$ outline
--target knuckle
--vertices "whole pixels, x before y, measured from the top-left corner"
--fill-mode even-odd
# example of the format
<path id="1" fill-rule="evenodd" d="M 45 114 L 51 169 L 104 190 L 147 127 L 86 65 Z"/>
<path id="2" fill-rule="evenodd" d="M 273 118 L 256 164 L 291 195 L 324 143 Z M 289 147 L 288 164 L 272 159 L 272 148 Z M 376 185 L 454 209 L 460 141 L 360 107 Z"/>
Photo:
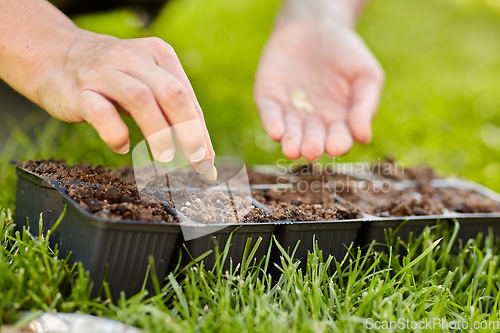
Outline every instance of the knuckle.
<path id="1" fill-rule="evenodd" d="M 185 101 L 187 96 L 187 92 L 184 86 L 178 81 L 174 80 L 170 80 L 170 81 L 166 83 L 161 86 L 159 95 L 161 99 L 168 103 L 172 106 L 179 106 L 183 105 Z"/>
<path id="2" fill-rule="evenodd" d="M 132 85 L 124 88 L 124 92 L 128 99 L 135 105 L 137 105 L 142 106 L 147 104 L 151 101 L 152 97 L 152 93 L 146 85 Z"/>
<path id="3" fill-rule="evenodd" d="M 175 52 L 172 46 L 164 41 L 164 40 L 158 37 L 150 37 L 146 38 L 146 40 L 149 44 L 161 53 L 171 54 L 175 54 Z"/>
<path id="4" fill-rule="evenodd" d="M 89 121 L 91 124 L 95 122 L 101 121 L 106 118 L 109 114 L 109 113 L 114 111 L 112 105 L 98 104 L 90 106 L 89 111 Z"/>
<path id="5" fill-rule="evenodd" d="M 158 37 L 152 36 L 154 37 L 149 37 L 145 38 L 145 40 L 153 45 L 158 47 L 162 47 L 162 46 L 167 43 L 162 39 Z"/>

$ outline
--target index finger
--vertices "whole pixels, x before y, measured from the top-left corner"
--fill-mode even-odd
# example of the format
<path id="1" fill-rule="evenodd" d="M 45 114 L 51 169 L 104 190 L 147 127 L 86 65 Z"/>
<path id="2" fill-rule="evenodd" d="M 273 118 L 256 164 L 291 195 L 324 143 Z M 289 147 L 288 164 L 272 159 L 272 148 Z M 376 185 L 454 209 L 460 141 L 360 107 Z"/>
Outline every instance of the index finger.
<path id="1" fill-rule="evenodd" d="M 151 62 L 146 62 L 140 65 L 140 70 L 132 69 L 130 74 L 138 79 L 150 87 L 164 115 L 168 122 L 172 127 L 176 135 L 176 140 L 181 151 L 186 158 L 197 172 L 204 174 L 213 171 L 213 157 L 211 154 L 211 144 L 209 138 L 205 136 L 206 126 L 196 109 L 189 95 L 186 87 L 175 77 L 170 73 L 162 68 Z"/>

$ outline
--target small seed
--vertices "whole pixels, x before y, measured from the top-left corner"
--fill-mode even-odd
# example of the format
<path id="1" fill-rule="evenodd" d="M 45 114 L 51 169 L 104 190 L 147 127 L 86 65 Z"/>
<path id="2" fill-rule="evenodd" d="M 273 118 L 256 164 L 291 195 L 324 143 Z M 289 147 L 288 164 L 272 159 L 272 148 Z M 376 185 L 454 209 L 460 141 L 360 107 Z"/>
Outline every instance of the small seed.
<path id="1" fill-rule="evenodd" d="M 310 101 L 306 92 L 302 90 L 293 90 L 290 94 L 290 100 L 292 107 L 299 111 L 303 111 L 309 114 L 313 114 L 315 113 L 315 109 L 311 102 Z"/>
<path id="2" fill-rule="evenodd" d="M 209 173 L 204 174 L 207 179 L 208 180 L 214 182 L 216 181 L 218 177 L 218 173 L 216 168 L 214 165 L 212 171 L 208 172 Z"/>

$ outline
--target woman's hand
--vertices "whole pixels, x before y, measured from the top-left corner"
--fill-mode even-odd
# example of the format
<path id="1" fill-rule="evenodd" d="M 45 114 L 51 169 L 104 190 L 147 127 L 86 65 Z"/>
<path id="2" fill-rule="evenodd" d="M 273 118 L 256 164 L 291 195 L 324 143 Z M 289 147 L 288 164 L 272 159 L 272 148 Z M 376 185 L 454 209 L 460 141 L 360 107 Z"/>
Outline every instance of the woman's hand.
<path id="1" fill-rule="evenodd" d="M 302 155 L 309 161 L 314 161 L 325 152 L 332 157 L 342 155 L 350 150 L 354 141 L 365 143 L 371 140 L 371 123 L 377 109 L 384 78 L 382 68 L 359 36 L 350 28 L 343 24 L 332 22 L 325 24 L 311 20 L 282 20 L 276 26 L 262 55 L 258 69 L 255 86 L 255 99 L 264 128 L 275 141 L 281 141 L 284 155 L 291 159 L 297 159 Z M 296 90 L 305 92 L 315 111 L 306 112 L 292 108 L 291 96 Z"/>
<path id="2" fill-rule="evenodd" d="M 174 158 L 175 148 L 169 127 L 178 125 L 182 130 L 174 129 L 179 146 L 185 156 L 193 165 L 197 172 L 206 173 L 212 170 L 213 151 L 201 110 L 191 86 L 173 49 L 159 38 L 150 38 L 121 40 L 108 36 L 98 35 L 86 32 L 84 36 L 76 39 L 69 48 L 65 59 L 45 66 L 37 81 L 37 91 L 41 106 L 55 118 L 68 122 L 87 122 L 93 126 L 107 145 L 117 153 L 128 153 L 130 145 L 128 128 L 119 115 L 119 111 L 133 118 L 149 142 L 154 158 L 159 161 L 168 162 Z M 185 124 L 193 124 L 186 129 Z M 197 119 L 201 121 L 188 122 Z"/>
<path id="3" fill-rule="evenodd" d="M 109 36 L 96 34 L 80 29 L 68 18 L 45 0 L 26 0 L 20 1 L 0 0 L 0 78 L 58 119 L 69 122 L 87 122 L 93 126 L 107 145 L 117 153 L 128 153 L 130 146 L 128 129 L 118 112 L 131 116 L 135 121 L 148 141 L 155 160 L 166 162 L 173 158 L 175 149 L 171 134 L 173 128 L 178 146 L 195 170 L 203 174 L 214 173 L 213 163 L 214 153 L 201 110 L 189 81 L 172 47 L 158 38 L 122 40 Z"/>

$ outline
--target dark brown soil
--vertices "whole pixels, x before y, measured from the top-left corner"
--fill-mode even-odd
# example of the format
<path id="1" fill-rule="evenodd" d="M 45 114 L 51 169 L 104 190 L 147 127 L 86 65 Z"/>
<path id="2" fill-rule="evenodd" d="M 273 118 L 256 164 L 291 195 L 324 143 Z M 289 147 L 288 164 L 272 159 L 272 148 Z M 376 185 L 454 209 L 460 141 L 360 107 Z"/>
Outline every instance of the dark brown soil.
<path id="1" fill-rule="evenodd" d="M 384 217 L 393 217 L 427 215 L 437 215 L 442 214 L 445 208 L 451 211 L 463 213 L 479 213 L 500 212 L 500 204 L 493 200 L 473 191 L 449 188 L 445 189 L 435 189 L 430 186 L 430 181 L 436 176 L 433 170 L 426 167 L 421 168 L 407 169 L 405 179 L 416 181 L 416 187 L 403 190 L 392 189 L 393 183 L 380 181 L 362 181 L 349 176 L 337 175 L 329 176 L 324 174 L 302 175 L 296 179 L 297 188 L 286 190 L 279 189 L 261 190 L 252 192 L 253 197 L 262 202 L 268 203 L 285 203 L 296 206 L 303 204 L 314 204 L 327 205 L 335 202 L 334 195 L 352 204 L 352 207 L 369 214 Z M 300 186 L 300 182 L 309 184 Z M 313 185 L 314 181 L 320 182 Z M 329 186 L 323 186 L 329 182 Z M 401 174 L 395 171 L 396 175 Z"/>
<path id="2" fill-rule="evenodd" d="M 204 223 L 253 223 L 272 222 L 277 220 L 270 214 L 265 212 L 261 209 L 250 205 L 248 201 L 238 196 L 234 196 L 230 199 L 227 192 L 217 191 L 188 191 L 184 189 L 174 193 L 175 208 L 192 221 Z M 247 212 L 245 216 L 241 217 L 242 212 Z"/>
<path id="3" fill-rule="evenodd" d="M 301 204 L 297 205 L 282 202 L 278 203 L 272 203 L 268 204 L 274 217 L 279 220 L 302 221 L 340 220 L 361 218 L 362 214 L 359 210 L 348 203 L 311 204 Z"/>
<path id="4" fill-rule="evenodd" d="M 282 189 L 256 190 L 252 191 L 252 197 L 270 208 L 271 213 L 267 213 L 261 209 L 252 206 L 244 217 L 238 217 L 238 222 L 249 223 L 270 222 L 283 219 L 294 221 L 303 221 L 334 220 L 360 218 L 362 212 L 383 217 L 442 214 L 445 209 L 462 213 L 477 213 L 500 212 L 500 204 L 476 192 L 458 189 L 438 189 L 430 187 L 430 180 L 440 177 L 429 167 L 407 168 L 402 171 L 395 168 L 388 168 L 386 163 L 372 168 L 376 181 L 362 181 L 358 178 L 346 175 L 332 174 L 331 170 L 319 173 L 303 166 L 295 171 L 293 189 Z M 177 217 L 170 216 L 158 200 L 171 202 L 167 192 L 156 193 L 139 196 L 135 186 L 134 171 L 130 166 L 113 169 L 83 163 L 71 166 L 62 161 L 48 160 L 33 160 L 22 163 L 21 167 L 29 171 L 54 179 L 104 185 L 99 187 L 86 185 L 71 185 L 67 193 L 80 205 L 94 214 L 104 218 L 153 221 L 178 222 Z M 187 217 L 197 222 L 216 223 L 227 223 L 234 222 L 234 209 L 241 212 L 248 204 L 241 200 L 228 201 L 227 195 L 216 192 L 190 192 L 183 190 L 184 196 L 176 196 L 177 208 Z M 188 183 L 192 186 L 204 188 L 208 183 L 204 178 L 194 172 L 183 175 L 176 174 L 177 179 L 169 179 L 171 187 Z M 275 184 L 280 182 L 279 178 L 273 175 L 258 173 L 247 167 L 250 184 Z M 402 180 L 411 180 L 415 182 L 415 187 L 400 189 L 391 188 L 395 183 Z"/>
<path id="5" fill-rule="evenodd" d="M 383 204 L 379 206 L 374 206 L 366 208 L 366 212 L 373 215 L 384 217 L 388 217 L 392 216 L 397 217 L 421 215 L 438 215 L 443 213 L 444 206 L 442 202 L 433 199 L 427 195 L 423 195 L 418 199 L 410 194 L 404 194 L 394 200 Z"/>
<path id="6" fill-rule="evenodd" d="M 256 199 L 264 203 L 286 203 L 290 205 L 298 206 L 302 204 L 310 205 L 314 204 L 325 205 L 329 205 L 335 203 L 335 196 L 342 200 L 351 203 L 351 207 L 356 209 L 357 212 L 362 211 L 376 215 L 386 211 L 386 208 L 380 208 L 395 202 L 404 195 L 407 191 L 390 190 L 387 184 L 381 187 L 379 182 L 360 181 L 351 177 L 342 175 L 337 175 L 325 177 L 324 175 L 310 175 L 306 177 L 300 177 L 296 184 L 296 188 L 284 190 L 280 189 L 260 190 L 252 192 L 252 196 Z M 405 216 L 412 215 L 422 215 L 415 211 L 411 211 Z M 389 216 L 399 216 L 393 214 L 389 212 Z"/>
<path id="7" fill-rule="evenodd" d="M 116 168 L 108 169 L 110 174 L 120 179 L 129 184 L 134 185 L 136 184 L 133 167 L 128 165 L 125 165 L 118 168 Z"/>
<path id="8" fill-rule="evenodd" d="M 80 164 L 70 165 L 63 161 L 51 160 L 29 160 L 31 161 L 22 162 L 20 167 L 26 170 L 51 179 L 64 180 L 78 182 L 82 182 L 94 184 L 108 184 L 123 183 L 122 179 L 118 177 L 120 174 L 113 174 L 109 168 L 104 167 L 101 165 L 96 166 L 90 165 L 84 162 Z"/>
<path id="9" fill-rule="evenodd" d="M 370 168 L 371 173 L 374 179 L 382 179 L 405 180 L 413 180 L 417 181 L 421 183 L 427 183 L 434 179 L 438 178 L 442 178 L 442 176 L 438 175 L 433 169 L 427 166 L 423 166 L 410 168 L 406 167 L 402 168 L 398 163 L 391 159 L 388 159 L 383 162 L 379 163 L 374 163 Z"/>
<path id="10" fill-rule="evenodd" d="M 331 192 L 315 192 L 313 189 L 306 192 L 299 192 L 294 189 L 281 190 L 273 188 L 268 190 L 256 190 L 252 191 L 252 197 L 270 208 L 274 217 L 279 220 L 283 219 L 295 221 L 341 220 L 342 219 L 348 219 L 361 218 L 360 210 L 348 203 L 336 204 Z"/>
<path id="11" fill-rule="evenodd" d="M 398 190 L 388 187 L 387 183 L 383 184 L 379 182 L 360 182 L 356 184 L 351 183 L 345 187 L 345 190 L 336 193 L 348 202 L 362 211 L 369 214 L 383 217 L 398 216 L 431 215 L 438 215 L 443 213 L 444 206 L 440 201 L 434 199 L 428 195 L 422 195 L 418 192 L 418 188 L 411 188 L 403 190 Z"/>
<path id="12" fill-rule="evenodd" d="M 175 177 L 171 176 L 169 180 L 171 188 L 181 188 L 186 186 L 204 188 L 214 185 L 203 176 L 188 168 L 180 172 L 176 172 Z M 269 174 L 258 173 L 250 168 L 246 168 L 249 184 L 276 184 L 283 183 L 285 179 L 281 179 L 277 176 Z M 123 166 L 117 169 L 110 169 L 110 173 L 131 184 L 135 184 L 134 169 L 130 166 Z M 148 166 L 140 171 L 149 177 L 154 178 L 154 170 Z M 217 172 L 222 175 L 225 171 L 222 167 Z"/>
<path id="13" fill-rule="evenodd" d="M 272 188 L 268 190 L 256 190 L 252 191 L 252 197 L 260 202 L 265 203 L 277 203 L 282 202 L 295 205 L 297 206 L 301 204 L 325 204 L 334 203 L 335 201 L 333 196 L 333 192 L 325 192 L 321 191 L 317 192 L 311 190 L 305 191 L 299 191 L 296 189 L 282 189 Z"/>
<path id="14" fill-rule="evenodd" d="M 152 196 L 150 202 L 142 201 L 138 194 L 135 186 L 121 184 L 116 186 L 107 185 L 95 188 L 85 185 L 71 185 L 67 191 L 68 195 L 74 199 L 80 206 L 101 218 L 164 222 L 178 222 L 178 219 L 167 213 L 162 205 L 158 203 L 158 199 Z"/>
<path id="15" fill-rule="evenodd" d="M 483 213 L 500 212 L 500 204 L 497 202 L 474 191 L 459 189 L 440 188 L 438 189 L 429 189 L 425 194 L 430 196 L 433 200 L 441 202 L 448 210 L 463 213 Z"/>
<path id="16" fill-rule="evenodd" d="M 267 174 L 259 173 L 256 172 L 250 168 L 247 167 L 247 171 L 249 182 L 251 185 L 258 184 L 276 184 L 283 183 L 285 179 L 279 179 L 279 177 L 271 174 Z"/>
<path id="17" fill-rule="evenodd" d="M 124 167 L 117 169 L 109 169 L 100 165 L 94 166 L 85 163 L 77 164 L 73 166 L 69 165 L 63 161 L 49 160 L 33 160 L 22 163 L 21 167 L 27 170 L 49 178 L 67 181 L 80 182 L 92 184 L 101 184 L 105 186 L 94 187 L 86 185 L 70 185 L 67 192 L 81 207 L 102 218 L 164 222 L 177 222 L 177 218 L 167 214 L 163 206 L 155 202 L 154 198 L 149 202 L 143 201 L 139 196 L 136 187 L 129 183 L 134 183 L 133 176 L 133 171 L 131 167 Z"/>

